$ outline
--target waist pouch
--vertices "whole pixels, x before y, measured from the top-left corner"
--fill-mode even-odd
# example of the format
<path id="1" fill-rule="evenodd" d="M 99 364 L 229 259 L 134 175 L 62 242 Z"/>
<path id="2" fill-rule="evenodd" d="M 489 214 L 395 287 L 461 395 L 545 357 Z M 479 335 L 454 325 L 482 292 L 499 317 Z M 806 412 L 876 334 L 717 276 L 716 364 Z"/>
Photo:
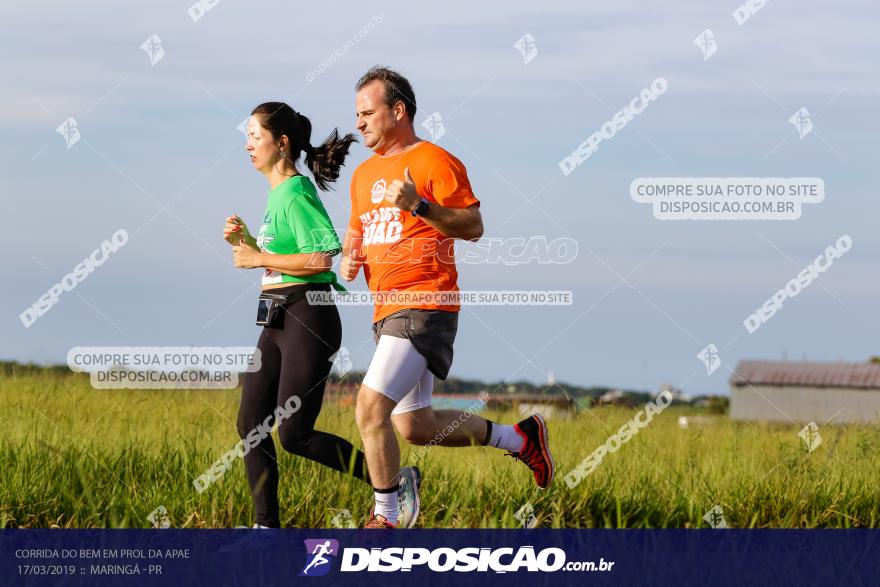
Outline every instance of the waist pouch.
<path id="1" fill-rule="evenodd" d="M 258 305 L 256 325 L 278 329 L 283 328 L 285 314 L 287 307 L 306 298 L 308 291 L 330 291 L 330 284 L 311 284 L 293 287 L 292 291 L 286 293 L 262 292 L 258 299 Z"/>

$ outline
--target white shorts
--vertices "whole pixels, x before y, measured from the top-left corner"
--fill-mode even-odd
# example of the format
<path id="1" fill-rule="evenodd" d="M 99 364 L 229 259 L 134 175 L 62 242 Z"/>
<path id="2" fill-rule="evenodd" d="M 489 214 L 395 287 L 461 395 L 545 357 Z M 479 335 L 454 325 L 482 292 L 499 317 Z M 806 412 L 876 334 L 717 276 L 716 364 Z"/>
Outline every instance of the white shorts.
<path id="1" fill-rule="evenodd" d="M 391 415 L 406 413 L 430 406 L 433 387 L 433 375 L 427 366 L 427 360 L 420 354 L 409 340 L 388 335 L 381 335 L 376 350 L 364 379 L 363 384 L 391 399 L 397 404 Z"/>

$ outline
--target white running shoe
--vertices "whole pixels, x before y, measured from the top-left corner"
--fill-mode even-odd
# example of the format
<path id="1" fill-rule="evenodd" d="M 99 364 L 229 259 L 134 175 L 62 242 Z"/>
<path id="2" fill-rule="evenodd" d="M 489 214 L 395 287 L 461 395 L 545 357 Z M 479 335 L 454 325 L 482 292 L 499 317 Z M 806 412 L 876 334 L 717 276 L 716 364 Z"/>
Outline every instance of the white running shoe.
<path id="1" fill-rule="evenodd" d="M 418 467 L 403 467 L 399 472 L 398 505 L 399 511 L 397 525 L 398 528 L 411 528 L 415 525 L 420 509 L 419 489 L 421 484 L 421 474 Z"/>

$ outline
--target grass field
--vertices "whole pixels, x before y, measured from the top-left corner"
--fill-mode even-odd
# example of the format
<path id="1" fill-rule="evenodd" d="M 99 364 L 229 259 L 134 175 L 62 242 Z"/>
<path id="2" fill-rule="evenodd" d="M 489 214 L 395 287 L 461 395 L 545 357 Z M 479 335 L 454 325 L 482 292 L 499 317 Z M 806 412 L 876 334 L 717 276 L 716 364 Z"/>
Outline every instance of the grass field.
<path id="1" fill-rule="evenodd" d="M 536 488 L 527 469 L 493 448 L 431 449 L 418 461 L 424 473 L 420 527 L 520 527 L 513 515 L 525 503 L 532 503 L 540 527 L 707 527 L 702 516 L 717 503 L 730 527 L 880 527 L 880 438 L 875 427 L 820 427 L 823 443 L 810 454 L 803 449 L 795 426 L 732 423 L 719 415 L 700 426 L 678 427 L 677 419 L 683 412 L 675 407 L 666 410 L 573 490 L 564 483 L 563 476 L 635 414 L 632 410 L 606 408 L 584 411 L 571 420 L 550 420 L 551 443 L 558 466 L 557 480 L 546 492 Z M 172 527 L 229 527 L 252 524 L 252 507 L 242 465 L 238 460 L 224 478 L 199 495 L 191 482 L 239 440 L 234 427 L 239 391 L 98 391 L 91 388 L 87 377 L 34 373 L 21 376 L 0 375 L 0 412 L 4 424 L 0 450 L 0 527 L 149 527 L 148 515 L 160 505 L 166 508 Z M 365 484 L 279 450 L 282 525 L 325 528 L 342 509 L 349 509 L 358 523 L 371 506 L 372 493 Z M 352 412 L 327 404 L 318 425 L 359 443 Z M 415 448 L 403 447 L 404 464 L 413 464 Z M 513 414 L 489 414 L 509 424 L 518 418 Z"/>

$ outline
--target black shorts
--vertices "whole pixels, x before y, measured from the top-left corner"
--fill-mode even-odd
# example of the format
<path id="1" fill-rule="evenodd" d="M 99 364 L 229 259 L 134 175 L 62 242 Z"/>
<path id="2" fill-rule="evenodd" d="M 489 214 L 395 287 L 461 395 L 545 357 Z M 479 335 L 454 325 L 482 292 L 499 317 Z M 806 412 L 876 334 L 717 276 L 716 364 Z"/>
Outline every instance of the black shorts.
<path id="1" fill-rule="evenodd" d="M 439 310 L 403 309 L 373 323 L 374 340 L 378 343 L 380 335 L 386 335 L 408 339 L 420 354 L 427 360 L 428 368 L 437 378 L 443 380 L 447 378 L 453 359 L 453 345 L 457 332 L 458 312 Z"/>

